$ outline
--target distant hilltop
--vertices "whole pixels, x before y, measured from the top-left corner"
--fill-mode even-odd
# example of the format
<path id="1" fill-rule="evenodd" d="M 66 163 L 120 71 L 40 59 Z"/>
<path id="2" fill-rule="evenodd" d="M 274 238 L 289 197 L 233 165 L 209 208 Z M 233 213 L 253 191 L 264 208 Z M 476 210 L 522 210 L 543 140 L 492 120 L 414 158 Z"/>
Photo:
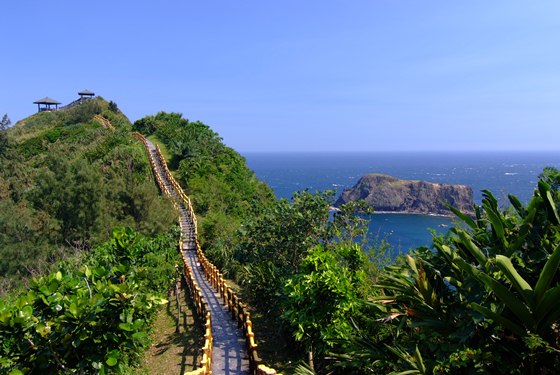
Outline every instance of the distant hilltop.
<path id="1" fill-rule="evenodd" d="M 392 176 L 381 174 L 370 174 L 361 178 L 355 186 L 344 191 L 334 205 L 339 206 L 350 201 L 364 200 L 378 212 L 451 215 L 451 211 L 447 208 L 446 202 L 461 211 L 469 214 L 473 212 L 473 192 L 471 186 L 455 184 L 442 184 L 416 180 L 402 180 Z"/>

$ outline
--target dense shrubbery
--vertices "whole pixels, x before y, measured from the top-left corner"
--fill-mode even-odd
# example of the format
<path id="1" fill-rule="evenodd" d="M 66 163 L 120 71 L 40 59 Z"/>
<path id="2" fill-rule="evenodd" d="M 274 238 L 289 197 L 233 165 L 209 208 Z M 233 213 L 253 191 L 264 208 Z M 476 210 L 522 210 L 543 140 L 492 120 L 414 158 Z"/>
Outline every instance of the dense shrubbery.
<path id="1" fill-rule="evenodd" d="M 531 201 L 525 207 L 514 197 L 510 197 L 512 209 L 500 210 L 496 200 L 490 192 L 485 192 L 483 202 L 474 219 L 457 212 L 465 224 L 452 229 L 449 237 L 434 239 L 434 251 L 420 248 L 405 257 L 404 261 L 386 268 L 381 274 L 378 287 L 381 293 L 375 293 L 370 297 L 367 318 L 360 321 L 363 330 L 345 342 L 334 366 L 346 372 L 376 371 L 380 373 L 395 371 L 422 374 L 467 374 L 476 373 L 509 374 L 553 374 L 560 363 L 560 336 L 558 300 L 560 296 L 560 222 L 553 197 L 558 195 L 545 181 L 540 181 Z"/>
<path id="2" fill-rule="evenodd" d="M 271 189 L 263 183 L 257 180 L 253 172 L 247 168 L 244 158 L 232 149 L 224 145 L 220 137 L 206 125 L 200 122 L 190 122 L 179 114 L 161 112 L 154 116 L 149 116 L 135 122 L 134 129 L 163 143 L 169 155 L 169 164 L 175 176 L 191 198 L 198 217 L 199 229 L 203 246 L 209 257 L 227 273 L 234 245 L 234 235 L 240 226 L 244 218 L 271 204 L 274 200 Z"/>
<path id="3" fill-rule="evenodd" d="M 7 130 L 8 147 L 0 158 L 0 293 L 22 283 L 26 277 L 41 275 L 55 261 L 75 254 L 109 238 L 113 227 L 119 225 L 130 226 L 148 235 L 166 231 L 175 222 L 171 205 L 159 195 L 157 188 L 154 184 L 149 163 L 143 147 L 129 133 L 131 126 L 127 119 L 118 112 L 110 111 L 106 102 L 98 98 L 64 111 L 39 113 L 26 119 Z M 113 132 L 101 126 L 90 117 L 98 113 L 110 117 L 117 130 Z"/>
<path id="4" fill-rule="evenodd" d="M 334 198 L 333 193 L 317 194 L 303 192 L 294 196 L 293 202 L 274 200 L 271 190 L 255 178 L 253 172 L 247 169 L 244 158 L 231 149 L 223 145 L 219 136 L 203 123 L 187 121 L 178 114 L 161 113 L 137 121 L 133 128 L 164 144 L 170 166 L 192 199 L 197 215 L 203 248 L 209 257 L 228 276 L 236 279 L 244 288 L 243 293 L 251 302 L 274 319 L 289 332 L 294 329 L 296 339 L 306 348 L 322 355 L 331 347 L 327 339 L 339 339 L 352 330 L 351 323 L 341 326 L 347 313 L 355 310 L 371 284 L 373 267 L 354 240 L 363 236 L 367 225 L 358 213 L 368 211 L 364 205 L 348 204 L 332 217 L 328 214 Z M 308 308 L 306 315 L 300 310 L 314 300 L 328 303 Z M 331 292 L 321 290 L 328 284 Z M 331 324 L 323 324 L 325 319 L 331 320 Z"/>
<path id="5" fill-rule="evenodd" d="M 147 335 L 159 305 L 166 302 L 164 297 L 171 284 L 180 274 L 180 260 L 176 247 L 176 233 L 149 239 L 134 233 L 131 229 L 115 228 L 111 240 L 93 249 L 79 267 L 62 264 L 58 271 L 32 281 L 29 291 L 17 298 L 12 305 L 0 300 L 0 372 L 13 374 L 34 373 L 81 373 L 90 374 L 118 372 L 135 363 L 140 358 L 147 343 Z"/>
<path id="6" fill-rule="evenodd" d="M 258 185 L 246 185 L 254 177 L 239 166 L 242 160 L 222 145 L 219 138 L 202 123 L 190 123 L 175 114 L 162 113 L 136 122 L 136 128 L 161 140 L 172 155 L 171 164 L 179 178 L 193 196 L 196 208 L 203 218 L 201 225 L 204 243 L 213 260 L 242 285 L 251 302 L 267 313 L 314 357 L 315 370 L 319 373 L 405 373 L 410 374 L 533 373 L 554 373 L 560 362 L 560 337 L 558 299 L 560 295 L 560 225 L 556 205 L 560 200 L 558 170 L 546 168 L 530 203 L 523 205 L 514 197 L 510 197 L 511 207 L 501 210 L 491 192 L 486 192 L 474 219 L 456 211 L 463 223 L 451 229 L 449 236 L 434 238 L 434 249 L 419 248 L 384 268 L 374 266 L 354 239 L 364 239 L 362 206 L 348 206 L 331 218 L 328 213 L 329 197 L 304 192 L 295 195 L 292 202 L 271 200 L 259 192 Z M 375 257 L 376 249 L 368 255 Z"/>
<path id="7" fill-rule="evenodd" d="M 377 267 L 365 258 L 363 249 L 353 240 L 364 236 L 360 207 L 344 207 L 329 220 L 327 215 L 328 199 L 305 192 L 295 195 L 292 204 L 282 200 L 244 224 L 233 258 L 242 271 L 236 274 L 255 304 L 272 316 L 276 315 L 280 324 L 314 356 L 317 373 L 363 373 L 458 374 L 483 373 L 552 374 L 560 363 L 560 310 L 557 305 L 560 294 L 560 221 L 555 202 L 560 201 L 558 170 L 545 169 L 531 202 L 524 205 L 511 195 L 511 206 L 502 211 L 489 191 L 484 192 L 484 199 L 474 219 L 455 210 L 462 223 L 451 229 L 448 237 L 434 237 L 434 249 L 419 248 L 384 268 Z M 375 255 L 375 248 L 367 254 Z"/>

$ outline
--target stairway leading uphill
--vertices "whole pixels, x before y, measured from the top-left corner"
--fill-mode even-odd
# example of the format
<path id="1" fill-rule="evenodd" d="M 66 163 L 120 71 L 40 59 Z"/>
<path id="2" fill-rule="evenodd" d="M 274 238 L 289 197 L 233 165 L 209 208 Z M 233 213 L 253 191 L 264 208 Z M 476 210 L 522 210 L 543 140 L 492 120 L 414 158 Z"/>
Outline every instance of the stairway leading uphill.
<path id="1" fill-rule="evenodd" d="M 191 212 L 186 206 L 171 182 L 167 178 L 164 172 L 162 163 L 153 144 L 146 139 L 145 143 L 154 160 L 154 172 L 166 193 L 174 199 L 179 213 L 179 221 L 182 233 L 182 252 L 192 271 L 195 279 L 202 292 L 204 299 L 207 303 L 212 319 L 213 350 L 212 355 L 212 374 L 250 374 L 249 363 L 245 346 L 245 339 L 242 330 L 238 329 L 236 321 L 232 319 L 227 307 L 222 304 L 222 300 L 218 292 L 213 289 L 211 285 L 205 277 L 196 253 L 196 238 L 195 219 L 191 216 Z"/>

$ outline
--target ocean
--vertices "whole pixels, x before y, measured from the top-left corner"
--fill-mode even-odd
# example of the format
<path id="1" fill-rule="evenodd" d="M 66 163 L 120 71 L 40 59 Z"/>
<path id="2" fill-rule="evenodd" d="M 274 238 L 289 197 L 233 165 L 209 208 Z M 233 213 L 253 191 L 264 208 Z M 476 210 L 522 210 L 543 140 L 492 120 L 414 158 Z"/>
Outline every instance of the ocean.
<path id="1" fill-rule="evenodd" d="M 355 185 L 361 176 L 371 173 L 381 173 L 391 175 L 401 179 L 420 180 L 439 183 L 466 184 L 473 188 L 475 204 L 480 204 L 482 197 L 481 191 L 485 189 L 491 191 L 504 207 L 508 203 L 507 194 L 513 194 L 523 202 L 527 202 L 533 194 L 539 175 L 547 165 L 560 169 L 560 151 L 558 152 L 383 152 L 361 153 L 244 153 L 249 168 L 253 170 L 258 178 L 270 185 L 278 198 L 290 199 L 295 192 L 307 189 L 313 192 L 331 189 L 337 191 L 337 196 L 345 189 Z M 453 223 L 453 218 L 425 215 L 387 214 L 373 214 L 369 229 L 370 235 L 385 239 L 399 251 L 406 251 L 411 248 L 431 245 L 431 229 L 443 234 Z"/>

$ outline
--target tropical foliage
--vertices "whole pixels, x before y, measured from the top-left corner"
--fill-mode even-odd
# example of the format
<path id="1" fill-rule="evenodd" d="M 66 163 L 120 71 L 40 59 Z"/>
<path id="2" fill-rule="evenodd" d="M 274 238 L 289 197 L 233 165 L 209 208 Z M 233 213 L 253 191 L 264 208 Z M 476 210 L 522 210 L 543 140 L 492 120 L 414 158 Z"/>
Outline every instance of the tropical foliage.
<path id="1" fill-rule="evenodd" d="M 371 259 L 374 250 L 365 245 L 368 219 L 372 209 L 361 202 L 343 205 L 334 213 L 329 211 L 333 196 L 332 192 L 314 194 L 304 191 L 294 195 L 291 202 L 284 199 L 278 201 L 258 215 L 246 220 L 242 229 L 238 232 L 239 240 L 234 256 L 234 262 L 237 266 L 235 275 L 249 300 L 270 318 L 276 320 L 277 327 L 283 327 L 285 339 L 292 343 L 291 347 L 308 353 L 310 366 L 320 370 L 324 364 L 323 358 L 333 346 L 333 341 L 347 336 L 354 328 L 349 316 L 360 315 L 361 302 L 367 295 L 375 280 L 377 269 Z M 366 256 L 365 248 L 372 252 Z"/>
<path id="2" fill-rule="evenodd" d="M 148 342 L 147 335 L 159 305 L 165 302 L 166 291 L 180 274 L 178 253 L 175 246 L 177 234 L 161 235 L 151 239 L 139 235 L 130 229 L 116 228 L 111 240 L 93 249 L 79 267 L 62 264 L 57 272 L 33 280 L 28 291 L 11 303 L 0 301 L 0 372 L 12 374 L 41 373 L 57 374 L 70 373 L 94 374 L 119 373 L 137 362 Z"/>
<path id="3" fill-rule="evenodd" d="M 557 208 L 560 197 L 560 172 L 551 166 L 543 171 L 531 200 L 526 205 L 510 195 L 508 208 L 501 208 L 491 192 L 483 191 L 483 200 L 473 217 L 453 209 L 458 221 L 446 236 L 434 237 L 432 248 L 419 248 L 386 264 L 385 243 L 372 247 L 366 228 L 371 209 L 360 202 L 345 205 L 332 213 L 333 193 L 297 192 L 291 200 L 275 200 L 270 188 L 256 179 L 242 156 L 223 144 L 221 138 L 205 124 L 184 119 L 180 114 L 163 112 L 140 119 L 132 126 L 113 103 L 98 100 L 57 113 L 42 112 L 8 129 L 0 129 L 0 272 L 4 289 L 19 275 L 41 275 L 57 260 L 73 256 L 54 271 L 29 283 L 29 291 L 0 303 L 0 369 L 4 372 L 118 372 L 136 361 L 146 342 L 146 334 L 156 306 L 162 301 L 162 291 L 175 276 L 176 255 L 169 236 L 150 240 L 128 229 L 110 229 L 121 224 L 154 236 L 169 229 L 175 216 L 168 204 L 160 198 L 151 178 L 149 164 L 141 146 L 129 136 L 131 128 L 141 132 L 160 145 L 169 158 L 170 168 L 195 203 L 203 249 L 225 274 L 239 283 L 243 297 L 270 319 L 300 358 L 309 354 L 308 364 L 298 366 L 300 373 L 493 374 L 552 374 L 560 364 L 560 219 Z M 91 118 L 100 113 L 117 128 L 114 132 L 101 126 Z M 110 242 L 94 247 L 112 236 Z M 92 249 L 87 257 L 81 251 Z"/>
<path id="4" fill-rule="evenodd" d="M 401 371 L 412 374 L 453 373 L 553 374 L 560 363 L 560 339 L 558 298 L 560 294 L 560 231 L 559 220 L 550 185 L 541 180 L 531 201 L 525 206 L 511 195 L 510 200 L 513 210 L 500 211 L 496 198 L 486 190 L 482 204 L 476 212 L 476 218 L 455 211 L 463 223 L 452 229 L 449 238 L 434 238 L 434 250 L 418 249 L 405 257 L 404 261 L 386 268 L 381 274 L 378 287 L 383 293 L 369 297 L 369 317 L 362 322 L 364 329 L 345 342 L 346 349 L 337 355 L 338 362 L 332 366 L 349 371 L 362 372 L 366 370 L 382 372 Z"/>

